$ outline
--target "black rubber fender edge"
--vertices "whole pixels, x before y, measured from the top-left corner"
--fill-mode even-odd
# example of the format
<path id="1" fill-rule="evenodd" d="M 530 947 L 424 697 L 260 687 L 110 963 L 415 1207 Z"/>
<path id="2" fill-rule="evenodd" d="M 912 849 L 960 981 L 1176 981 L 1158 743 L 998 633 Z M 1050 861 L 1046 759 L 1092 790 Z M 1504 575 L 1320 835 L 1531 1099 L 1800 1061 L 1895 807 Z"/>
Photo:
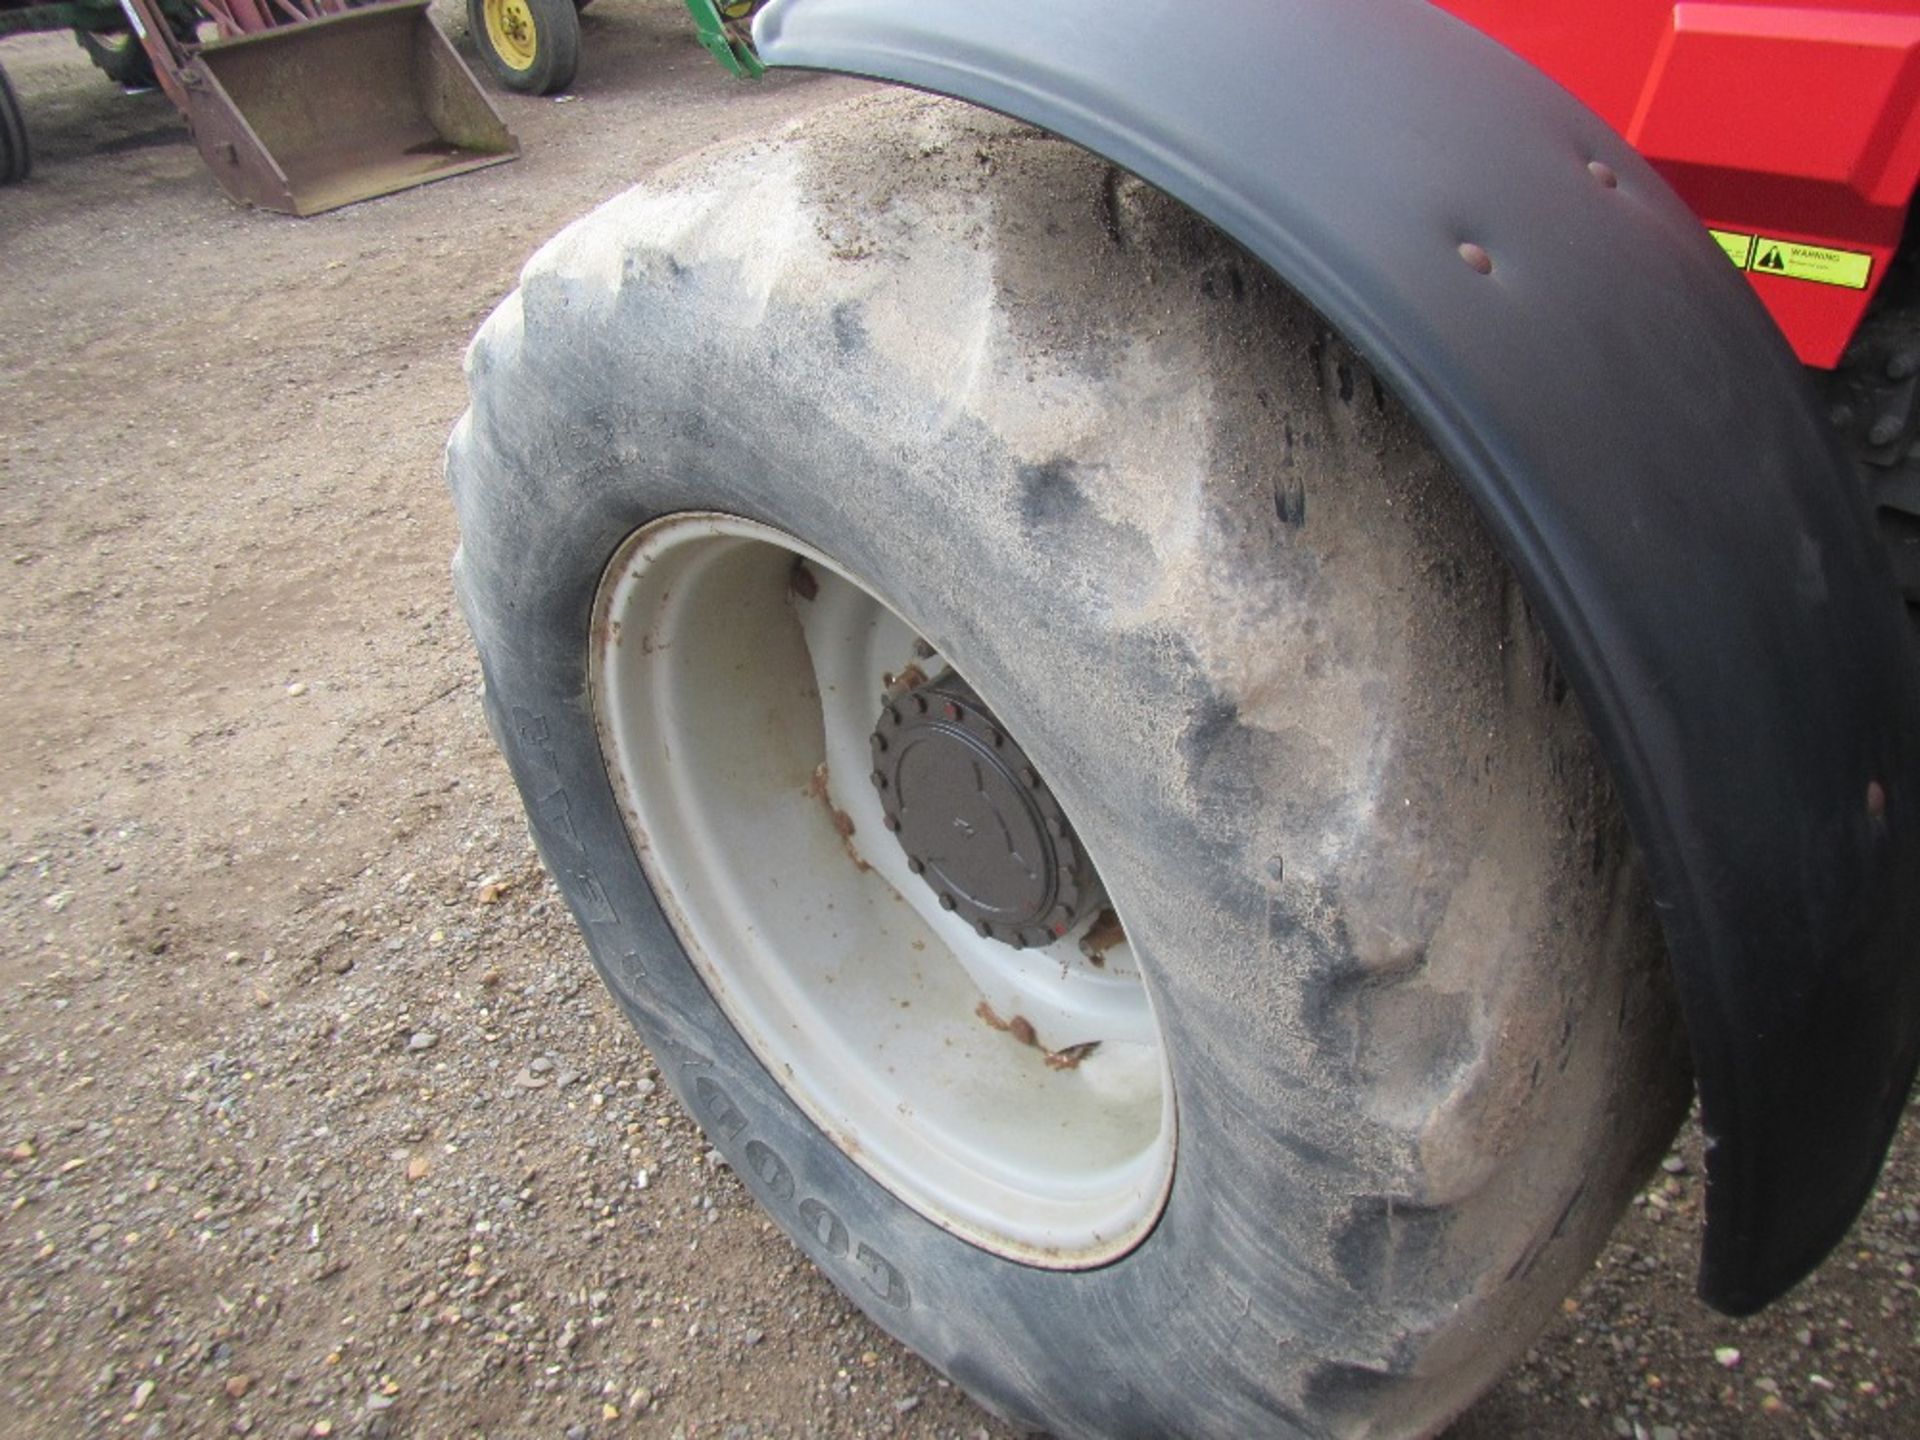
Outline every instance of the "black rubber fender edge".
<path id="1" fill-rule="evenodd" d="M 1052 0 L 774 0 L 754 28 L 767 63 L 869 76 L 961 98 L 1060 134 L 1168 192 L 1235 238 L 1313 304 L 1399 393 L 1455 468 L 1523 581 L 1613 769 L 1658 897 L 1689 1032 L 1710 1152 L 1700 1294 L 1733 1314 L 1760 1308 L 1799 1280 L 1838 1242 L 1870 1192 L 1920 1058 L 1920 676 L 1865 508 L 1785 341 L 1688 209 L 1617 133 L 1546 76 L 1425 0 L 1217 0 L 1207 7 Z"/>

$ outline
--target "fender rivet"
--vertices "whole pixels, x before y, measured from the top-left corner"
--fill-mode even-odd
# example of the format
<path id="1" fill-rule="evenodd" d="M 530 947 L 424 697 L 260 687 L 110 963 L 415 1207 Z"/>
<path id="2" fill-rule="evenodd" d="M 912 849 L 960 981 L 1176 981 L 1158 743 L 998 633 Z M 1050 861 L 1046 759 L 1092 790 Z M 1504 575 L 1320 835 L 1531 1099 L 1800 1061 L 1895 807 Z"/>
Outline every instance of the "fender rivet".
<path id="1" fill-rule="evenodd" d="M 1616 172 L 1607 164 L 1597 159 L 1588 163 L 1589 172 L 1606 188 L 1611 189 L 1618 188 L 1619 182 Z"/>
<path id="2" fill-rule="evenodd" d="M 919 857 L 909 857 L 907 863 L 910 873 L 917 875 L 924 873 L 925 865 Z"/>
<path id="3" fill-rule="evenodd" d="M 950 893 L 941 893 L 938 898 L 940 906 L 943 910 L 952 911 L 956 908 L 956 900 Z"/>
<path id="4" fill-rule="evenodd" d="M 1458 246 L 1458 252 L 1462 260 L 1470 267 L 1482 275 L 1491 274 L 1494 267 L 1492 257 L 1485 248 L 1474 242 L 1464 242 Z"/>
<path id="5" fill-rule="evenodd" d="M 1868 816 L 1876 820 L 1883 818 L 1886 810 L 1886 796 L 1884 788 L 1879 781 L 1871 781 L 1867 788 L 1866 804 Z"/>

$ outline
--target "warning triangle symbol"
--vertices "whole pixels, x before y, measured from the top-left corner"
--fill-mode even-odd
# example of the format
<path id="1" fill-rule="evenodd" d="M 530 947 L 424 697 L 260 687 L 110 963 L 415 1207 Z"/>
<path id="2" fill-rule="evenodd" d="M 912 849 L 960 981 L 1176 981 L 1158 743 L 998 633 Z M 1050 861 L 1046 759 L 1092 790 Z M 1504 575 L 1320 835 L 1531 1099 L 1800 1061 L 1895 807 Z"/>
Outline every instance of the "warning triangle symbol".
<path id="1" fill-rule="evenodd" d="M 1756 269 L 1780 272 L 1784 272 L 1786 268 L 1780 248 L 1776 246 L 1768 249 L 1755 264 Z"/>

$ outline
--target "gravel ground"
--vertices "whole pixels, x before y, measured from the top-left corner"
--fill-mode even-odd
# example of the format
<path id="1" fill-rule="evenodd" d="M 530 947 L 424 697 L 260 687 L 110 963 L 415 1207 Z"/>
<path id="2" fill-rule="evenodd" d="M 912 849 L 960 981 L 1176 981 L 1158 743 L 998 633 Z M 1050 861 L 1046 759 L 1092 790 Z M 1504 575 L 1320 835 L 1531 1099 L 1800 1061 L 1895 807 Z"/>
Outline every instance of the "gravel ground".
<path id="1" fill-rule="evenodd" d="M 0 196 L 0 686 L 10 738 L 0 762 L 0 1432 L 25 1435 L 1001 1436 L 1005 1431 L 841 1301 L 760 1214 L 667 1092 L 589 969 L 571 922 L 539 867 L 478 713 L 478 675 L 451 604 L 445 565 L 455 539 L 437 452 L 462 404 L 460 349 L 536 243 L 592 204 L 692 147 L 767 128 L 860 87 L 814 76 L 743 86 L 717 72 L 666 0 L 608 0 L 587 13 L 580 87 L 564 102 L 502 98 L 526 160 L 306 222 L 238 211 L 221 197 L 159 96 L 121 97 L 58 35 L 0 46 L 39 147 L 34 181 Z M 1855 1233 L 1815 1278 L 1763 1317 L 1731 1322 L 1690 1297 L 1699 1203 L 1697 1135 L 1687 1131 L 1551 1334 L 1452 1433 L 1458 1436 L 1903 1436 L 1919 1432 L 1915 1267 L 1920 1221 L 1910 1132 Z"/>

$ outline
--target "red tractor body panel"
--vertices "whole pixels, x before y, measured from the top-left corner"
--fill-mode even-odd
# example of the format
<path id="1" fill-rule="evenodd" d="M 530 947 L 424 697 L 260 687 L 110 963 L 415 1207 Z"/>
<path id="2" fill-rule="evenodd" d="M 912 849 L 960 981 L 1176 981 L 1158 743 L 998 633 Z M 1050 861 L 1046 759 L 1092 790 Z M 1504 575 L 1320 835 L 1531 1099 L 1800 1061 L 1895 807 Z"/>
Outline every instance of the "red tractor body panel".
<path id="1" fill-rule="evenodd" d="M 1920 0 L 1742 0 L 1738 3 L 1670 3 L 1641 0 L 1434 0 L 1544 70 L 1600 113 L 1665 176 L 1742 268 L 1803 361 L 1828 368 L 1838 362 L 1900 242 L 1920 171 Z"/>

